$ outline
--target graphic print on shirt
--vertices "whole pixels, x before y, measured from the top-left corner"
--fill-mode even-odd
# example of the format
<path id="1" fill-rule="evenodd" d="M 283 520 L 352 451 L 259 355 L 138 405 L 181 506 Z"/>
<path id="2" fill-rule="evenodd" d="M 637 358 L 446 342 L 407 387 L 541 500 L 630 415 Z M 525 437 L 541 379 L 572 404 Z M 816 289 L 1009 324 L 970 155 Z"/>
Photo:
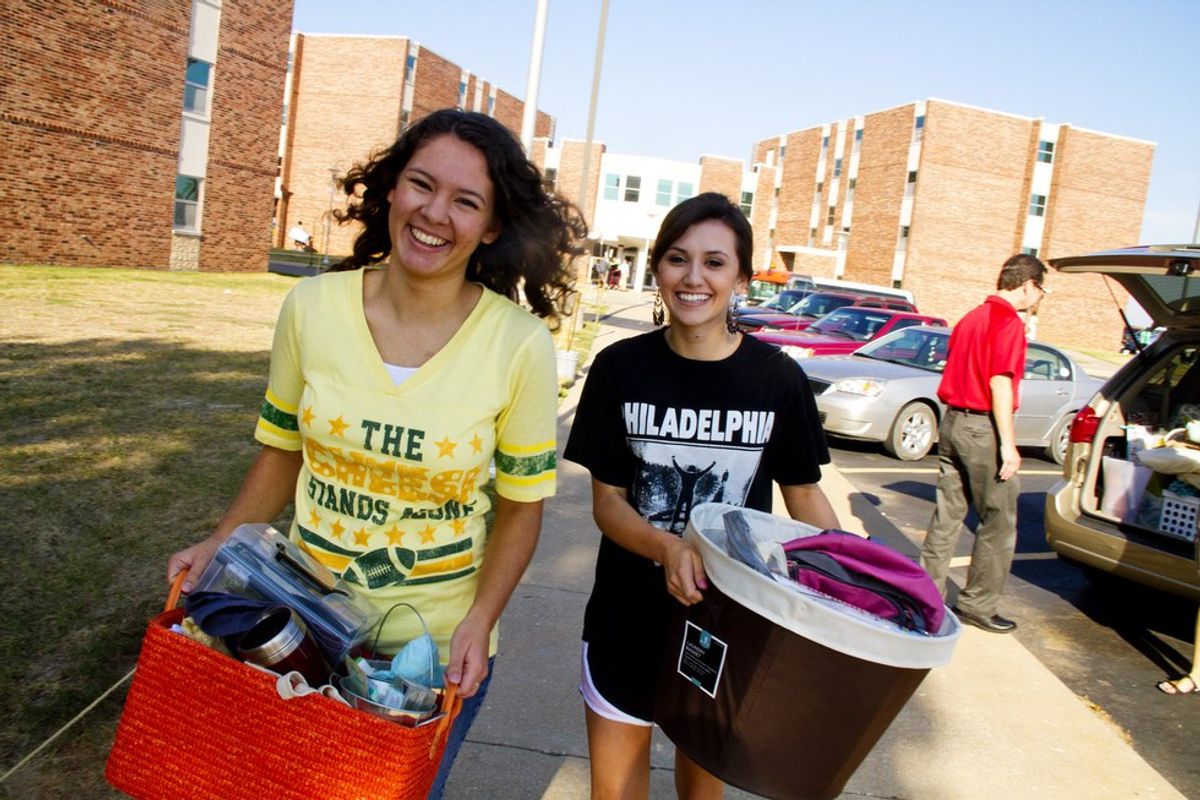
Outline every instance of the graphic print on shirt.
<path id="1" fill-rule="evenodd" d="M 774 411 L 674 408 L 660 408 L 648 403 L 625 403 L 622 409 L 630 448 L 636 461 L 635 479 L 631 489 L 632 501 L 643 517 L 656 527 L 681 535 L 692 510 L 698 503 L 721 502 L 744 505 L 760 463 L 764 446 L 769 439 L 774 422 Z"/>
<path id="2" fill-rule="evenodd" d="M 309 553 L 350 582 L 372 589 L 402 584 L 418 585 L 462 578 L 478 570 L 476 541 L 485 531 L 479 504 L 479 487 L 487 478 L 487 467 L 495 445 L 478 430 L 438 434 L 393 423 L 364 419 L 354 422 L 352 418 L 307 406 L 296 416 L 276 407 L 269 392 L 261 415 L 277 427 L 305 432 L 301 438 L 305 465 L 296 522 L 301 543 Z M 554 467 L 554 450 L 518 457 L 493 451 L 505 474 L 535 476 Z"/>

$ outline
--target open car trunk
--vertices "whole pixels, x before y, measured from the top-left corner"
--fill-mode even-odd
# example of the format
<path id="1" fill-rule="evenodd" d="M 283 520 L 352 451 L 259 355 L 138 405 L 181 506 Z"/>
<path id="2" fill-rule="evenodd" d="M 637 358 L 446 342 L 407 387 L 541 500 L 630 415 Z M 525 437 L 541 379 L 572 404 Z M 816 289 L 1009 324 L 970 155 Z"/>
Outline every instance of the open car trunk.
<path id="1" fill-rule="evenodd" d="M 1050 261 L 1055 268 L 1064 273 L 1099 273 L 1120 283 L 1166 332 L 1145 351 L 1135 356 L 1107 383 L 1101 395 L 1090 404 L 1096 418 L 1095 434 L 1083 441 L 1073 436 L 1077 449 L 1069 456 L 1068 467 L 1082 483 L 1079 496 L 1080 512 L 1098 521 L 1115 524 L 1126 539 L 1175 557 L 1192 554 L 1200 507 L 1200 244 L 1131 248 Z"/>

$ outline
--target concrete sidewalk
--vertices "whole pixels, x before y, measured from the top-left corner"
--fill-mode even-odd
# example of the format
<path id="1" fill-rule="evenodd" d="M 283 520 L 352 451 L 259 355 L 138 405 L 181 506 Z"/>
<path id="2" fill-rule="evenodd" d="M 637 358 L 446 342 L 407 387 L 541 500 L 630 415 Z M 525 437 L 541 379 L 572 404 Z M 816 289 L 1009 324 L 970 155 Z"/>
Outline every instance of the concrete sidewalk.
<path id="1" fill-rule="evenodd" d="M 1013 637 L 994 635 L 969 627 L 964 629 L 950 665 L 933 670 L 850 781 L 842 797 L 900 798 L 906 800 L 1045 798 L 1184 798 L 1125 742 L 1120 732 L 1072 692 Z M 588 766 L 582 702 L 577 692 L 582 614 L 591 586 L 599 533 L 592 520 L 588 472 L 572 463 L 560 461 L 558 496 L 549 502 L 539 548 L 503 619 L 496 677 L 485 707 L 459 757 L 446 792 L 451 800 L 494 798 L 498 800 L 571 800 L 589 797 Z M 822 484 L 846 529 L 870 534 L 911 555 L 917 549 L 832 466 L 825 469 Z M 609 310 L 592 352 L 649 328 L 650 296 L 609 291 L 605 300 Z M 673 746 L 655 732 L 651 797 L 673 798 Z M 583 381 L 573 387 L 560 407 L 559 442 L 565 443 Z M 754 796 L 730 788 L 729 799 Z"/>

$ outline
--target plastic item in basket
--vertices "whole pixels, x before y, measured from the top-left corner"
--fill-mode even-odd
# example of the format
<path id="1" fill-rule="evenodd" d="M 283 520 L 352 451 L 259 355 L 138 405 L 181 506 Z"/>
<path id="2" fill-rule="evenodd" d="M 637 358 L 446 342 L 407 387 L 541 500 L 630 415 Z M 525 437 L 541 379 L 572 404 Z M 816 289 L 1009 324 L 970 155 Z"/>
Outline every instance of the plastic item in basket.
<path id="1" fill-rule="evenodd" d="M 1191 542 L 1195 541 L 1197 533 L 1197 525 L 1200 518 L 1200 498 L 1185 497 L 1170 491 L 1163 491 L 1161 514 L 1158 528 L 1162 532 Z"/>
<path id="2" fill-rule="evenodd" d="M 338 582 L 333 574 L 272 526 L 265 524 L 249 524 L 238 527 L 220 547 L 196 584 L 195 591 L 213 591 L 266 600 L 295 609 L 305 621 L 330 664 L 337 664 L 351 648 L 365 640 L 379 614 L 355 593 Z"/>

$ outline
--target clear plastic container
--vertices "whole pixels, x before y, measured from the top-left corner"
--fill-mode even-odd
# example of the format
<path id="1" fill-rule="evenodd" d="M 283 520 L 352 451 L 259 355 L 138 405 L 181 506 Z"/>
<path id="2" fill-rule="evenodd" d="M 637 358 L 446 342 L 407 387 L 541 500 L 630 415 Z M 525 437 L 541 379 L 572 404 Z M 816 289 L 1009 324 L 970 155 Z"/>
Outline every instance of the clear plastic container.
<path id="1" fill-rule="evenodd" d="M 293 608 L 305 622 L 330 664 L 337 664 L 355 646 L 366 639 L 378 617 L 378 612 L 360 596 L 340 583 L 334 574 L 302 550 L 285 535 L 268 524 L 240 525 L 221 546 L 199 579 L 194 591 L 220 592 L 269 601 Z"/>

